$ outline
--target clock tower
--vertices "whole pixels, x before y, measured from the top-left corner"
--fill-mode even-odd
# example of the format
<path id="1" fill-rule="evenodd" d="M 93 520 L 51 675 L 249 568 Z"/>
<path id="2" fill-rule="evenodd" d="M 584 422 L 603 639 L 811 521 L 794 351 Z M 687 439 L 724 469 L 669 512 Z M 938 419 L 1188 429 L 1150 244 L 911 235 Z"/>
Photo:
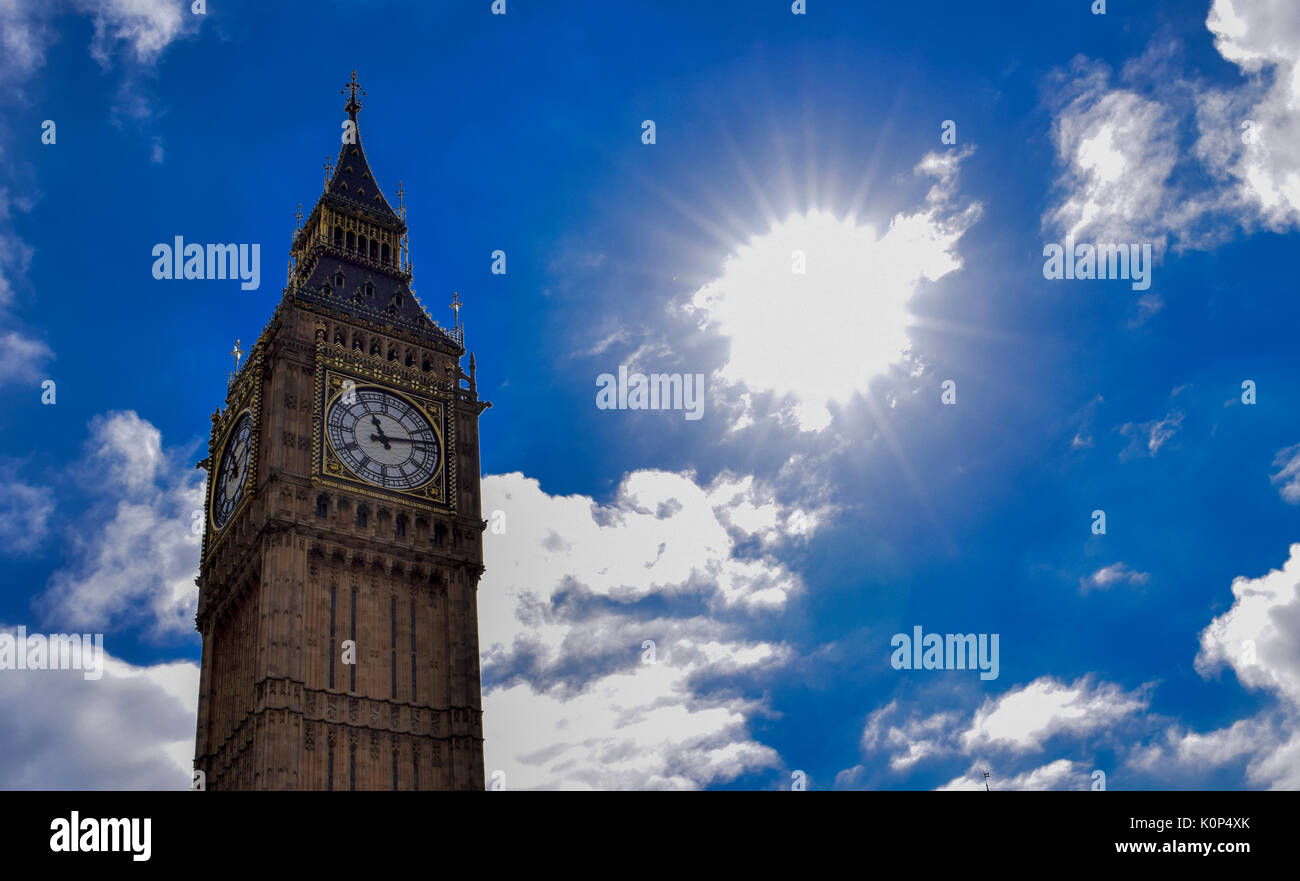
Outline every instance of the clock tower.
<path id="1" fill-rule="evenodd" d="M 203 640 L 195 761 L 196 777 L 212 790 L 482 790 L 484 786 L 476 593 L 483 566 L 477 419 L 490 404 L 478 399 L 473 354 L 461 369 L 466 352 L 456 297 L 455 326 L 446 329 L 430 318 L 414 293 L 405 205 L 392 209 L 370 171 L 357 127 L 360 89 L 354 73 L 348 87 L 342 147 L 315 207 L 293 232 L 287 287 L 270 320 L 230 380 L 224 405 L 213 414 L 209 456 L 199 464 L 209 472 L 196 627 Z"/>

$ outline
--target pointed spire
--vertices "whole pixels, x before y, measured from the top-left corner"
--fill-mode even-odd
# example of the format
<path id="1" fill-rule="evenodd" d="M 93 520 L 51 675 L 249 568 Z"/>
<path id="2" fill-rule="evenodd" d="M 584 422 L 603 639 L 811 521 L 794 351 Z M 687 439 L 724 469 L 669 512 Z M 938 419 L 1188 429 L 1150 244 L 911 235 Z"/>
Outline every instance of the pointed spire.
<path id="1" fill-rule="evenodd" d="M 359 84 L 354 69 L 351 79 L 340 92 L 348 96 L 344 109 L 349 115 L 350 126 L 345 125 L 342 135 L 342 146 L 336 166 L 326 185 L 326 193 L 341 198 L 382 216 L 398 217 L 383 195 L 370 169 L 362 148 L 357 115 L 362 106 L 357 96 L 366 94 Z"/>
<path id="2" fill-rule="evenodd" d="M 351 75 L 351 79 L 340 92 L 340 94 L 349 93 L 349 98 L 345 106 L 345 112 L 348 112 L 351 119 L 355 120 L 358 112 L 361 108 L 361 103 L 357 101 L 356 97 L 358 92 L 363 96 L 367 93 L 359 85 L 357 79 L 356 70 L 354 69 Z"/>

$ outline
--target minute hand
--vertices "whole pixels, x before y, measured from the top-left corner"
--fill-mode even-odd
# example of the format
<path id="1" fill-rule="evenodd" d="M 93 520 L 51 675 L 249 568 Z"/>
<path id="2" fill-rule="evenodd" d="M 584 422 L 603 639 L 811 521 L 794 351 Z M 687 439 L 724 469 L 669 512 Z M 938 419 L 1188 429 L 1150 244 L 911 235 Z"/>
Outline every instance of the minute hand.
<path id="1" fill-rule="evenodd" d="M 378 436 L 373 434 L 369 437 L 373 441 L 378 441 L 382 440 L 391 443 L 395 442 L 400 443 L 409 443 L 413 445 L 418 445 L 427 446 L 434 442 L 429 441 L 417 440 L 409 438 L 401 438 L 386 436 Z"/>

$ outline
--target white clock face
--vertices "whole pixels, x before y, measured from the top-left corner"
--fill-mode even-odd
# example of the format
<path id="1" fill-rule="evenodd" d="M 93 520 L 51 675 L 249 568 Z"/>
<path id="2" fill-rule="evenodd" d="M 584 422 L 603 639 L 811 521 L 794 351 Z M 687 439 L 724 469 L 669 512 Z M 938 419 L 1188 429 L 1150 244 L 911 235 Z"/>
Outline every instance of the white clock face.
<path id="1" fill-rule="evenodd" d="M 440 443 L 434 428 L 421 410 L 401 396 L 375 387 L 361 387 L 334 400 L 326 415 L 326 433 L 336 455 L 358 478 L 373 485 L 390 489 L 411 490 L 428 483 L 437 473 L 441 454 Z"/>
<path id="2" fill-rule="evenodd" d="M 246 413 L 238 421 L 230 435 L 220 460 L 211 502 L 212 521 L 217 529 L 223 528 L 230 519 L 242 494 L 248 473 L 251 451 L 251 416 Z"/>

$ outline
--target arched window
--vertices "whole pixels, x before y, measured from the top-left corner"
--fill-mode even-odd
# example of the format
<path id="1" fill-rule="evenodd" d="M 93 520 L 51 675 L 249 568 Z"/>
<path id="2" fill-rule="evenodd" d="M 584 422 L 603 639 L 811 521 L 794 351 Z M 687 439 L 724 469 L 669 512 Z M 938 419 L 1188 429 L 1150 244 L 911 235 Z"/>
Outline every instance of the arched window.
<path id="1" fill-rule="evenodd" d="M 347 239 L 346 246 L 348 250 L 355 250 L 356 242 L 356 236 L 352 231 L 348 231 L 346 239 Z"/>
<path id="2" fill-rule="evenodd" d="M 362 350 L 363 346 L 361 335 L 359 333 L 354 335 L 352 342 L 351 348 L 354 350 Z"/>
<path id="3" fill-rule="evenodd" d="M 346 337 L 341 327 L 336 327 L 335 331 L 334 340 L 336 344 L 346 345 Z"/>
<path id="4" fill-rule="evenodd" d="M 432 540 L 432 544 L 436 546 L 444 546 L 447 530 L 445 525 L 441 523 L 437 523 L 434 527 Z"/>
<path id="5" fill-rule="evenodd" d="M 368 282 L 362 287 L 366 297 L 373 298 L 375 289 L 372 282 Z"/>
<path id="6" fill-rule="evenodd" d="M 387 360 L 391 362 L 393 361 L 397 361 L 398 357 L 396 347 L 388 349 Z"/>
<path id="7" fill-rule="evenodd" d="M 390 263 L 390 246 L 386 243 L 381 244 L 381 261 L 385 263 Z"/>
<path id="8" fill-rule="evenodd" d="M 421 368 L 423 372 L 428 372 L 432 369 L 432 365 L 429 359 L 425 357 L 422 362 Z"/>
<path id="9" fill-rule="evenodd" d="M 356 526 L 365 528 L 368 524 L 369 509 L 363 505 L 358 507 L 356 513 Z"/>
<path id="10" fill-rule="evenodd" d="M 395 521 L 395 537 L 400 538 L 406 537 L 408 520 L 405 514 L 398 516 Z"/>
<path id="11" fill-rule="evenodd" d="M 345 279 L 341 272 L 337 272 L 334 277 L 334 286 L 340 288 L 344 286 Z"/>
<path id="12" fill-rule="evenodd" d="M 414 354 L 412 350 L 408 349 L 404 361 L 404 365 L 408 367 L 414 366 L 415 362 L 415 358 Z"/>
<path id="13" fill-rule="evenodd" d="M 369 247 L 369 257 L 372 259 L 377 260 L 379 256 L 378 246 L 376 241 L 372 240 Z"/>
<path id="14" fill-rule="evenodd" d="M 376 339 L 372 339 L 369 350 L 369 354 L 372 356 L 379 356 L 381 353 L 381 347 L 379 341 Z"/>
<path id="15" fill-rule="evenodd" d="M 363 234 L 358 239 L 358 251 L 364 256 L 368 253 L 367 239 Z"/>
<path id="16" fill-rule="evenodd" d="M 328 496 L 324 494 L 320 494 L 317 498 L 316 503 L 316 516 L 321 518 L 328 516 L 328 511 L 329 501 Z"/>
<path id="17" fill-rule="evenodd" d="M 341 227 L 335 226 L 333 232 L 333 243 L 335 246 L 342 247 L 344 242 L 344 232 Z"/>

